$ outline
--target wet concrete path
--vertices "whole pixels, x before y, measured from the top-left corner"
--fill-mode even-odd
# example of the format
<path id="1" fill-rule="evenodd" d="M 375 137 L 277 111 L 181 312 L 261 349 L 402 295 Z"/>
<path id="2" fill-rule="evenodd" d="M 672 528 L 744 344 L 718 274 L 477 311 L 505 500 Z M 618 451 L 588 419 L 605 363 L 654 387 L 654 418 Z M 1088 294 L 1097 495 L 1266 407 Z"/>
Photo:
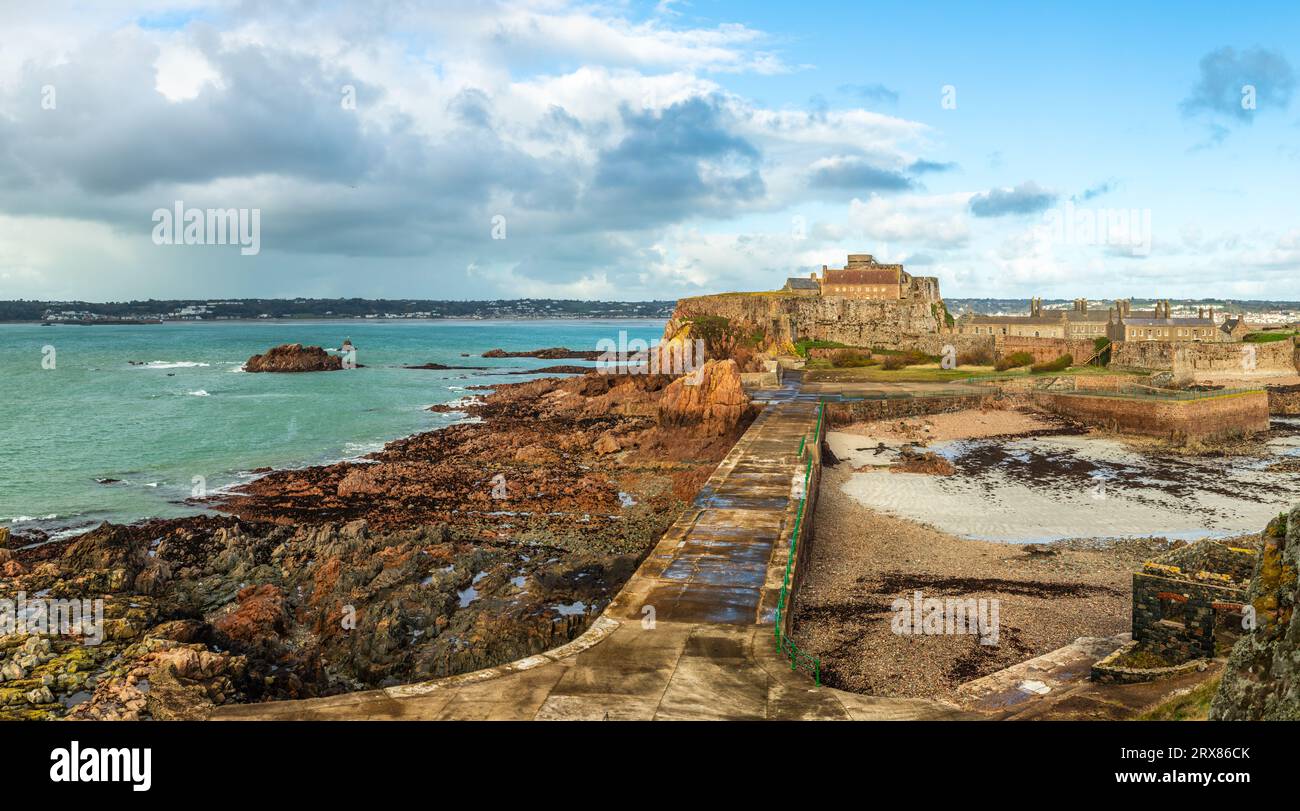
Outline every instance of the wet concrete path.
<path id="1" fill-rule="evenodd" d="M 714 471 L 691 507 L 674 524 L 605 611 L 582 636 L 565 646 L 502 666 L 434 681 L 318 699 L 220 707 L 214 719 L 562 719 L 617 720 L 684 719 L 901 719 L 962 717 L 952 705 L 921 699 L 874 698 L 816 686 L 808 673 L 793 670 L 775 646 L 774 622 L 806 460 L 800 453 L 800 440 L 812 438 L 818 420 L 815 398 L 798 396 L 796 382 L 789 395 L 769 404 Z"/>

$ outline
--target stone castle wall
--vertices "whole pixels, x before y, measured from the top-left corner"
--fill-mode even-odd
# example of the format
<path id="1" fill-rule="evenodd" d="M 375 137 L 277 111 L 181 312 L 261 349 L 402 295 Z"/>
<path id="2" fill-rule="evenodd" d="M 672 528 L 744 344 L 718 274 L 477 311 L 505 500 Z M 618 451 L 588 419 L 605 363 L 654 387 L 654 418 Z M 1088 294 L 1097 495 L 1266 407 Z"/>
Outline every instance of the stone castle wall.
<path id="1" fill-rule="evenodd" d="M 918 340 L 939 335 L 942 313 L 937 300 L 937 279 L 912 278 L 907 299 L 889 301 L 832 297 L 802 297 L 779 293 L 731 293 L 680 299 L 665 331 L 665 337 L 673 337 L 687 321 L 694 317 L 709 316 L 726 318 L 733 328 L 738 328 L 746 334 L 763 333 L 769 346 L 786 346 L 803 339 L 833 341 L 856 347 L 913 348 Z"/>
<path id="2" fill-rule="evenodd" d="M 1263 390 L 1250 392 L 1220 395 L 1192 400 L 1165 400 L 1080 394 L 1042 393 L 1036 395 L 1038 402 L 1051 411 L 1087 424 L 1121 432 L 1162 437 L 1176 440 L 1230 438 L 1269 430 L 1268 397 Z"/>
<path id="3" fill-rule="evenodd" d="M 1300 352 L 1294 340 L 1262 344 L 1225 342 L 1221 343 L 1187 342 L 1119 342 L 1114 345 L 1111 363 L 1114 367 L 1156 371 L 1171 371 L 1177 374 L 1219 373 L 1256 374 L 1296 374 Z"/>
<path id="4" fill-rule="evenodd" d="M 1076 364 L 1081 364 L 1088 360 L 1095 352 L 1092 339 L 1074 339 L 1048 338 L 1027 336 L 995 335 L 996 357 L 1000 358 L 1016 352 L 1027 352 L 1034 356 L 1035 362 L 1050 362 L 1065 354 L 1071 354 Z"/>

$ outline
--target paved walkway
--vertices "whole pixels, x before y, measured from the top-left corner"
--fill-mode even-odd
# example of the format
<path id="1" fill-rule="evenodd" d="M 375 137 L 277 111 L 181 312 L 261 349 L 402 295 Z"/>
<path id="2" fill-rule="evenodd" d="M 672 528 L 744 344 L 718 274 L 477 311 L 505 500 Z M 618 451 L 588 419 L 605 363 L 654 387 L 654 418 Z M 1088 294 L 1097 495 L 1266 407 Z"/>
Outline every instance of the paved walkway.
<path id="1" fill-rule="evenodd" d="M 816 430 L 817 403 L 795 396 L 769 405 L 714 471 L 691 508 L 679 518 L 590 630 L 566 646 L 503 666 L 430 682 L 318 699 L 220 707 L 215 719 L 588 719 L 603 720 L 696 719 L 904 719 L 965 717 L 951 705 L 922 699 L 874 698 L 816 686 L 808 673 L 793 671 L 774 646 L 774 617 L 804 472 L 799 440 Z"/>

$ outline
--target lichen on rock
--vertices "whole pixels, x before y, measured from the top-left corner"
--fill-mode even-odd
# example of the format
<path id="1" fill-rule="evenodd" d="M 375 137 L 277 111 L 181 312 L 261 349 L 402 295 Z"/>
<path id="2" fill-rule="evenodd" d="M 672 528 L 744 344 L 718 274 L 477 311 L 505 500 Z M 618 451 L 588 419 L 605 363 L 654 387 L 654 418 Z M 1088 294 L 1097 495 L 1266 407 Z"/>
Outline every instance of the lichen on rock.
<path id="1" fill-rule="evenodd" d="M 1234 646 L 1220 686 L 1211 706 L 1210 718 L 1216 720 L 1300 720 L 1300 619 L 1295 610 L 1300 584 L 1296 581 L 1300 566 L 1300 504 L 1288 513 L 1273 520 L 1263 534 L 1261 549 L 1247 596 L 1255 618 L 1255 628 L 1241 637 Z"/>

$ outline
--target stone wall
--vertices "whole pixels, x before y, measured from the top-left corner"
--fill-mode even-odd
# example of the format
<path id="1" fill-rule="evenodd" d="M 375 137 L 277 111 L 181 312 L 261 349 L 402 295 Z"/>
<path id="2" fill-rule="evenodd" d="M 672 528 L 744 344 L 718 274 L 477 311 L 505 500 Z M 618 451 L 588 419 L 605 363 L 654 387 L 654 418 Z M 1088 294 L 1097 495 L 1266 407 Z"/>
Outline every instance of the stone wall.
<path id="1" fill-rule="evenodd" d="M 1134 383 L 1146 379 L 1127 374 L 1049 375 L 1050 374 L 1000 378 L 996 378 L 985 381 L 976 381 L 976 385 L 996 387 L 1005 392 L 1018 393 L 1037 391 L 1101 391 L 1118 392 L 1131 389 Z"/>
<path id="2" fill-rule="evenodd" d="M 1076 364 L 1083 364 L 1096 352 L 1092 340 L 1087 339 L 1038 338 L 1032 337 L 995 335 L 995 355 L 998 359 L 1016 352 L 1027 352 L 1034 356 L 1035 362 L 1047 362 L 1055 360 L 1066 353 L 1072 355 Z"/>
<path id="3" fill-rule="evenodd" d="M 1133 605 L 1132 636 L 1144 648 L 1173 662 L 1180 662 L 1200 658 L 1213 658 L 1215 654 L 1216 618 L 1221 614 L 1229 616 L 1239 614 L 1245 594 L 1243 589 L 1228 585 L 1202 583 L 1146 572 L 1137 572 L 1133 578 Z"/>
<path id="4" fill-rule="evenodd" d="M 1087 424 L 1121 432 L 1163 437 L 1174 440 L 1231 438 L 1269 430 L 1268 398 L 1263 390 L 1240 393 L 1226 394 L 1190 400 L 1164 400 L 1149 398 L 1047 392 L 1035 394 L 1038 403 L 1048 410 Z"/>
<path id="5" fill-rule="evenodd" d="M 1114 345 L 1111 362 L 1113 367 L 1158 371 L 1171 371 L 1177 374 L 1233 373 L 1242 374 L 1296 374 L 1299 351 L 1294 340 L 1260 344 L 1246 343 L 1163 342 L 1159 341 L 1119 342 Z"/>
<path id="6" fill-rule="evenodd" d="M 919 339 L 938 335 L 941 330 L 942 309 L 930 295 L 924 279 L 913 279 L 913 285 L 920 285 L 915 294 L 898 301 L 850 299 L 835 297 L 799 297 L 781 293 L 731 293 L 680 299 L 665 331 L 665 338 L 674 338 L 690 318 L 702 316 L 721 317 L 748 336 L 762 332 L 767 347 L 787 347 L 802 339 L 833 341 L 856 347 L 912 348 Z"/>
<path id="7" fill-rule="evenodd" d="M 1270 414 L 1285 416 L 1300 416 L 1300 385 L 1290 385 L 1286 386 L 1267 386 Z"/>
<path id="8" fill-rule="evenodd" d="M 999 396 L 995 393 L 978 395 L 940 396 L 895 398 L 839 402 L 827 402 L 825 406 L 827 424 L 833 428 L 860 422 L 955 412 L 973 408 L 988 408 L 999 407 Z"/>

